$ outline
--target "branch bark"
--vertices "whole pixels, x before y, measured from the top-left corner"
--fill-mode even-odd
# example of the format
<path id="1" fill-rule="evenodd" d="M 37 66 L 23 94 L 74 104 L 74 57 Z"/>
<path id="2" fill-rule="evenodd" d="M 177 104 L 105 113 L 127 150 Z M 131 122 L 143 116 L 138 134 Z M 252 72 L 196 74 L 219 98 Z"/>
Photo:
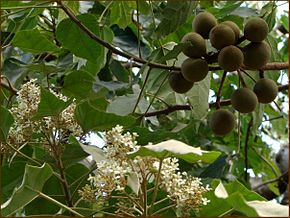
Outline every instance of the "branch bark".
<path id="1" fill-rule="evenodd" d="M 145 116 L 146 117 L 148 117 L 160 115 L 162 114 L 167 115 L 170 113 L 180 110 L 191 110 L 191 109 L 190 105 L 173 105 L 171 106 L 170 106 L 165 109 L 160 110 L 152 112 L 147 113 Z M 231 101 L 230 99 L 226 99 L 219 102 L 220 104 L 220 106 L 226 106 L 231 105 Z M 284 91 L 289 89 L 289 84 L 285 85 L 278 86 L 278 90 L 280 91 Z M 216 106 L 217 102 L 211 102 L 213 103 L 209 103 L 209 108 L 217 107 Z"/>

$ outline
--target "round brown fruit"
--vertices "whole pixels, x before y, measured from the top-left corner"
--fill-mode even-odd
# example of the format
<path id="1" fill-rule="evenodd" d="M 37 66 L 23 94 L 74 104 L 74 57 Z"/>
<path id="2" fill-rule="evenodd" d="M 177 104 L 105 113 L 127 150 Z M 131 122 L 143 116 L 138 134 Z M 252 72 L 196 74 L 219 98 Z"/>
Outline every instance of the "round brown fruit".
<path id="1" fill-rule="evenodd" d="M 235 42 L 235 34 L 233 30 L 229 26 L 222 24 L 220 24 L 216 26 L 211 30 L 209 35 L 210 41 L 213 47 L 219 50 L 226 46 L 231 45 L 233 45 Z"/>
<path id="2" fill-rule="evenodd" d="M 184 43 L 189 42 L 192 44 L 186 48 L 183 52 L 186 56 L 194 58 L 198 58 L 206 54 L 206 43 L 203 37 L 199 34 L 194 32 L 190 32 L 185 35 L 184 36 L 181 41 L 182 42 Z"/>
<path id="3" fill-rule="evenodd" d="M 258 98 L 258 102 L 266 104 L 272 102 L 276 97 L 278 93 L 278 88 L 276 84 L 273 80 L 265 78 L 261 78 L 263 79 L 258 80 L 255 85 L 254 87 L 254 91 Z"/>
<path id="4" fill-rule="evenodd" d="M 234 115 L 230 111 L 222 109 L 219 109 L 212 114 L 210 121 L 210 127 L 214 133 L 215 135 L 222 136 L 227 134 L 232 131 L 232 130 L 235 126 L 235 119 Z"/>
<path id="5" fill-rule="evenodd" d="M 217 20 L 211 13 L 205 12 L 199 12 L 201 13 L 197 14 L 193 21 L 192 25 L 193 31 L 194 31 L 200 34 L 204 39 L 208 39 L 209 37 L 209 33 L 213 27 L 217 25 Z"/>
<path id="6" fill-rule="evenodd" d="M 248 113 L 254 111 L 258 102 L 257 96 L 256 95 L 251 89 L 247 88 L 240 88 L 236 90 L 235 90 L 231 97 L 231 103 L 234 109 L 242 113 Z"/>
<path id="7" fill-rule="evenodd" d="M 223 21 L 225 22 L 220 23 L 228 26 L 234 31 L 235 37 L 235 42 L 237 42 L 240 36 L 240 30 L 238 26 L 234 22 L 230 21 Z"/>
<path id="8" fill-rule="evenodd" d="M 169 84 L 173 91 L 174 91 L 181 94 L 185 93 L 191 89 L 193 85 L 193 83 L 188 81 L 185 79 L 184 78 L 180 72 L 171 72 L 168 78 Z"/>
<path id="9" fill-rule="evenodd" d="M 188 58 L 182 63 L 181 68 L 181 72 L 184 78 L 189 81 L 192 82 L 197 82 L 202 80 L 207 76 L 208 72 L 208 65 L 206 61 L 202 59 L 194 59 Z"/>
<path id="10" fill-rule="evenodd" d="M 250 18 L 247 22 L 244 29 L 244 34 L 245 38 L 252 42 L 261 42 L 266 38 L 269 31 L 269 29 L 268 25 L 263 19 L 258 17 L 253 17 L 255 18 Z"/>
<path id="11" fill-rule="evenodd" d="M 271 55 L 271 50 L 269 45 L 264 41 L 260 42 L 254 42 L 250 43 L 246 46 L 243 48 L 244 58 L 244 65 L 249 68 L 252 69 L 260 69 L 264 67 L 270 59 Z"/>
<path id="12" fill-rule="evenodd" d="M 241 67 L 242 64 L 244 59 L 243 52 L 238 48 L 235 46 L 231 45 L 223 48 L 220 52 L 218 56 L 218 63 L 220 67 L 224 70 L 229 72 L 237 70 Z"/>

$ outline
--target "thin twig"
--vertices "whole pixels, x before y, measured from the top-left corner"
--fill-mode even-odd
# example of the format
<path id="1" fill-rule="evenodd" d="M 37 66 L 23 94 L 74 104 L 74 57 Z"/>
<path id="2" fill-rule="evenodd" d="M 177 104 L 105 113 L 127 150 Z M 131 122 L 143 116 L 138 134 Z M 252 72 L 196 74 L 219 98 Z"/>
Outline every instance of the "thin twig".
<path id="1" fill-rule="evenodd" d="M 168 73 L 164 78 L 164 79 L 161 83 L 152 99 L 149 105 L 146 110 L 142 116 L 144 116 L 145 117 L 150 108 L 153 103 L 155 98 L 159 92 L 163 85 L 167 79 L 169 75 Z"/>
<path id="2" fill-rule="evenodd" d="M 74 210 L 58 201 L 39 191 L 31 189 L 32 190 L 38 193 L 40 197 L 42 197 L 59 206 L 67 210 L 73 214 L 81 217 L 85 217 L 84 216 Z M 28 186 L 27 188 L 29 188 Z"/>
<path id="3" fill-rule="evenodd" d="M 161 177 L 161 171 L 162 167 L 163 159 L 160 159 L 159 163 L 159 167 L 158 172 L 156 178 L 154 190 L 151 203 L 149 211 L 150 216 L 151 214 L 153 215 L 152 213 L 154 208 L 154 204 L 156 200 L 158 190 L 160 177 Z"/>
<path id="4" fill-rule="evenodd" d="M 149 117 L 153 116 L 162 115 L 162 114 L 167 115 L 170 113 L 181 110 L 191 110 L 191 109 L 190 105 L 170 105 L 172 106 L 168 106 L 167 108 L 152 112 L 150 112 L 146 113 L 145 117 Z M 220 101 L 220 106 L 227 106 L 231 105 L 231 100 L 229 99 L 224 100 Z M 289 88 L 289 84 L 285 85 L 278 86 L 278 90 L 279 92 L 288 90 Z M 209 108 L 213 108 L 216 107 L 216 102 L 213 102 L 209 103 Z"/>
<path id="5" fill-rule="evenodd" d="M 141 89 L 137 100 L 133 109 L 133 112 L 131 113 L 134 113 L 141 99 L 142 95 L 143 92 L 146 84 L 148 80 L 150 73 L 153 68 L 150 67 L 148 71 L 147 72 L 144 82 Z"/>
<path id="6" fill-rule="evenodd" d="M 241 73 L 239 69 L 236 71 L 238 72 L 238 76 L 239 76 L 242 87 L 247 87 L 247 86 Z"/>
<path id="7" fill-rule="evenodd" d="M 260 69 L 259 71 L 259 75 L 260 79 L 264 78 L 264 70 Z"/>
<path id="8" fill-rule="evenodd" d="M 252 188 L 253 191 L 254 189 L 254 191 L 261 187 L 266 185 L 269 184 L 282 180 L 283 180 L 283 176 L 284 178 L 288 173 L 288 171 L 284 173 L 278 177 L 274 179 L 269 180 Z"/>
<path id="9" fill-rule="evenodd" d="M 250 148 L 255 151 L 256 154 L 270 167 L 272 171 L 275 175 L 277 178 L 278 176 L 278 175 L 276 171 L 269 161 L 264 157 L 260 154 L 259 153 L 256 148 L 255 149 L 252 145 Z"/>
<path id="10" fill-rule="evenodd" d="M 253 125 L 253 119 L 252 117 L 248 124 L 246 135 L 245 144 L 244 150 L 245 154 L 244 153 L 245 157 L 245 181 L 248 182 L 248 172 L 247 174 L 248 167 L 248 146 L 251 130 L 251 129 Z"/>
<path id="11" fill-rule="evenodd" d="M 227 71 L 224 71 L 220 84 L 217 95 L 216 102 L 216 108 L 217 110 L 220 109 L 220 104 L 221 94 L 224 83 L 226 77 Z"/>
<path id="12" fill-rule="evenodd" d="M 1 14 L 1 18 L 3 18 L 7 16 L 13 15 L 14 14 L 19 13 L 28 9 L 30 9 L 43 5 L 54 2 L 55 1 L 45 1 L 47 2 L 42 2 L 37 4 L 33 6 L 28 6 L 30 7 L 26 6 L 26 7 L 13 12 L 2 15 Z M 6 9 L 2 7 L 1 10 L 8 10 Z M 47 9 L 47 6 L 46 7 Z M 14 8 L 15 10 L 15 7 Z"/>
<path id="13" fill-rule="evenodd" d="M 8 143 L 6 143 L 7 146 L 11 148 L 17 153 L 22 156 L 31 161 L 39 166 L 42 166 L 42 163 L 39 162 L 30 157 L 23 153 L 18 149 L 16 148 L 12 145 Z M 24 145 L 26 144 L 28 143 L 24 143 Z"/>
<path id="14" fill-rule="evenodd" d="M 241 139 L 240 141 L 241 135 L 241 115 L 239 111 L 238 113 L 238 134 L 237 143 L 238 147 L 237 150 L 237 154 L 236 154 L 238 158 L 240 156 L 241 144 Z"/>
<path id="15" fill-rule="evenodd" d="M 137 17 L 137 22 L 136 26 L 138 31 L 137 39 L 138 37 L 138 46 L 139 58 L 142 58 L 141 51 L 141 47 L 140 42 L 141 44 L 140 37 L 140 28 L 139 24 L 140 26 L 139 15 L 139 0 L 136 0 Z"/>
<path id="16" fill-rule="evenodd" d="M 17 95 L 18 90 L 15 88 L 14 87 L 11 83 L 9 79 L 4 75 L 1 75 L 0 80 L 0 86 L 1 86 L 6 89 L 10 91 L 13 95 Z M 7 83 L 6 85 L 3 81 L 2 83 L 2 79 L 5 79 Z"/>
<path id="17" fill-rule="evenodd" d="M 252 81 L 256 83 L 256 80 L 248 73 L 244 70 L 242 69 L 239 70 L 241 71 L 247 75 Z"/>
<path id="18" fill-rule="evenodd" d="M 172 205 L 167 206 L 163 208 L 162 208 L 159 210 L 153 213 L 152 216 L 158 214 L 171 208 L 176 207 L 176 204 L 172 204 Z"/>

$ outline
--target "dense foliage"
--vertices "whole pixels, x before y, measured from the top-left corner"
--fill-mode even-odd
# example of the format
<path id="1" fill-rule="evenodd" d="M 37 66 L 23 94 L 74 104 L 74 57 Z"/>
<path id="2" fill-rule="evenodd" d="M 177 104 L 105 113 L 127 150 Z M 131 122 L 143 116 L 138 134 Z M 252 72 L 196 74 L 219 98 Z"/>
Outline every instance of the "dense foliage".
<path id="1" fill-rule="evenodd" d="M 15 1 L 1 0 L 1 73 L 0 106 L 1 215 L 6 216 L 53 215 L 75 216 L 146 216 L 150 215 L 173 216 L 221 216 L 234 215 L 257 216 L 287 216 L 289 208 L 281 204 L 288 204 L 288 39 L 289 35 L 288 12 L 279 10 L 287 1 L 270 1 L 263 4 L 253 1 L 64 1 Z M 234 22 L 241 34 L 232 32 L 232 43 L 224 45 L 224 41 L 215 43 L 209 31 L 193 39 L 203 43 L 200 54 L 191 53 L 187 46 L 192 46 L 184 36 L 192 31 L 193 19 L 203 10 L 213 15 L 213 26 L 226 21 Z M 223 57 L 217 56 L 224 47 L 244 58 L 243 47 L 249 47 L 249 40 L 262 40 L 248 28 L 244 35 L 245 24 L 253 17 L 260 17 L 266 30 L 264 35 L 267 46 L 267 61 L 254 70 L 242 65 L 243 59 L 228 63 L 231 56 L 222 50 Z M 239 97 L 233 99 L 232 94 L 242 86 L 246 86 L 253 94 L 255 102 L 250 111 L 239 113 L 236 105 L 242 103 L 239 107 L 244 107 L 246 103 Z M 196 70 L 196 78 L 188 71 L 198 62 L 190 61 L 189 55 L 200 58 L 205 75 L 197 75 L 201 70 Z M 268 84 L 272 88 L 266 96 L 261 84 L 255 85 L 258 80 Z M 246 63 L 261 59 L 250 54 Z M 191 77 L 192 83 L 180 76 Z M 199 29 L 195 22 L 194 28 Z"/>

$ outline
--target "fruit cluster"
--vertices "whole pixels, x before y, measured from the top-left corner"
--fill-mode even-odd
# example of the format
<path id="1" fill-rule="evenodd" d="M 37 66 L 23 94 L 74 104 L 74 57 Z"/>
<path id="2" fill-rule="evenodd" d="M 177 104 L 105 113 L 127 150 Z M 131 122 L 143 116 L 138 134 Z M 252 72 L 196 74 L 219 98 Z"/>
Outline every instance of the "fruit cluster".
<path id="1" fill-rule="evenodd" d="M 243 36 L 241 36 L 241 32 L 238 26 L 233 21 L 226 21 L 219 23 L 213 15 L 207 12 L 200 12 L 195 18 L 192 23 L 193 32 L 187 33 L 182 39 L 181 43 L 186 43 L 189 45 L 182 51 L 188 58 L 181 64 L 181 72 L 171 72 L 168 78 L 169 84 L 174 91 L 178 93 L 185 93 L 193 87 L 194 83 L 203 80 L 207 75 L 209 71 L 209 64 L 206 44 L 206 40 L 209 40 L 212 47 L 216 49 L 216 60 L 212 61 L 218 63 L 220 68 L 227 72 L 237 71 L 243 68 L 258 70 L 263 68 L 270 59 L 271 53 L 270 46 L 264 41 L 269 31 L 267 23 L 261 17 L 254 17 L 247 20 L 244 29 Z M 274 100 L 278 92 L 278 88 L 275 82 L 266 78 L 262 78 L 256 82 L 253 90 L 247 88 L 243 82 L 243 87 L 239 88 L 232 94 L 231 103 L 234 109 L 242 113 L 248 113 L 254 111 L 258 102 L 266 104 Z M 210 121 L 210 125 L 213 131 L 217 135 L 224 135 L 230 132 L 235 127 L 235 117 L 230 111 L 219 109 L 213 113 Z M 245 46 L 240 48 L 239 44 L 246 39 L 250 42 Z"/>

